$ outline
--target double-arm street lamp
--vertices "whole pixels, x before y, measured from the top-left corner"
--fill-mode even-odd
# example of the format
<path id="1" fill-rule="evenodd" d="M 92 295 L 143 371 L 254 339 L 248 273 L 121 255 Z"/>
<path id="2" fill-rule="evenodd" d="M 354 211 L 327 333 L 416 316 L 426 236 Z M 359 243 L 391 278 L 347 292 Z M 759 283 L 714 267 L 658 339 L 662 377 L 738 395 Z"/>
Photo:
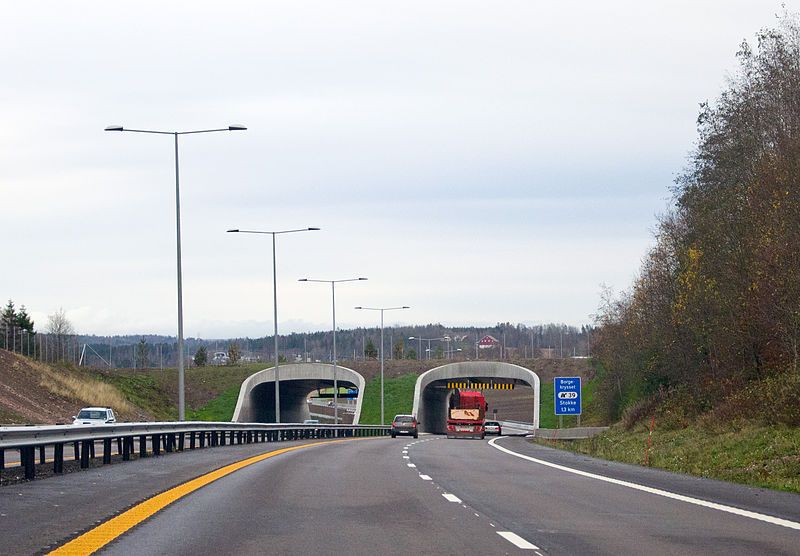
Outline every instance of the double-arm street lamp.
<path id="1" fill-rule="evenodd" d="M 381 385 L 381 425 L 384 425 L 384 311 L 407 309 L 409 309 L 409 306 L 388 307 L 381 308 L 357 306 L 355 309 L 360 310 L 365 310 L 380 311 L 381 319 L 380 369 Z"/>
<path id="2" fill-rule="evenodd" d="M 431 343 L 433 341 L 440 341 L 448 339 L 447 337 L 433 338 L 429 339 L 418 337 L 411 336 L 407 339 L 411 340 L 415 340 L 415 339 L 419 341 L 419 348 L 421 351 L 421 341 L 428 341 L 427 354 L 427 358 L 430 359 Z"/>
<path id="3" fill-rule="evenodd" d="M 319 231 L 320 228 L 309 227 L 309 228 L 287 230 L 275 231 L 265 231 L 247 230 L 231 229 L 226 232 L 231 233 L 266 234 L 272 235 L 273 267 L 273 292 L 274 312 L 273 316 L 274 320 L 274 360 L 275 382 L 275 423 L 281 423 L 280 410 L 280 395 L 279 391 L 280 383 L 279 366 L 278 341 L 277 291 L 276 258 L 276 235 L 310 231 Z"/>
<path id="4" fill-rule="evenodd" d="M 327 283 L 331 284 L 332 292 L 333 333 L 333 352 L 332 356 L 333 360 L 334 400 L 334 423 L 338 425 L 338 391 L 337 368 L 336 337 L 335 304 L 335 285 L 338 283 L 358 281 L 367 281 L 366 277 L 359 277 L 357 278 L 335 280 L 326 280 L 302 278 L 297 281 L 302 282 L 310 282 Z"/>
<path id="5" fill-rule="evenodd" d="M 247 130 L 245 126 L 232 125 L 225 128 L 185 131 L 169 131 L 130 129 L 116 125 L 106 127 L 105 131 L 129 132 L 165 135 L 172 135 L 174 139 L 176 208 L 177 263 L 177 294 L 178 316 L 178 416 L 181 421 L 185 420 L 184 358 L 183 318 L 182 295 L 181 235 L 180 206 L 179 173 L 178 138 L 183 135 L 229 131 L 236 131 Z"/>

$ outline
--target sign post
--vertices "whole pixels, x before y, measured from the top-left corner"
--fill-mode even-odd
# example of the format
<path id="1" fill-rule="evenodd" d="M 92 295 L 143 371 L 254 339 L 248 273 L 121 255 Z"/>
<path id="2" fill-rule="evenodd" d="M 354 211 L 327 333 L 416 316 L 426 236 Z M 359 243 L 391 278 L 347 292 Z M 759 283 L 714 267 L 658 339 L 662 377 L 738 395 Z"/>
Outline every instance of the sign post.
<path id="1" fill-rule="evenodd" d="M 581 400 L 581 377 L 554 377 L 554 405 L 555 415 L 559 416 L 559 429 L 561 427 L 563 415 L 576 415 L 579 420 L 582 411 Z"/>

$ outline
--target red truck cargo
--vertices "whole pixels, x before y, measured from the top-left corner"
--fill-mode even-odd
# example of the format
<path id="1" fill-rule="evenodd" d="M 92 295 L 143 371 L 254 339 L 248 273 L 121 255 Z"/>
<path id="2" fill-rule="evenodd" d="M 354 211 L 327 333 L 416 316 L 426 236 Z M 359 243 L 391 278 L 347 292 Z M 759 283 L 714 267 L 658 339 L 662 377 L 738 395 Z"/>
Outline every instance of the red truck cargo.
<path id="1" fill-rule="evenodd" d="M 463 437 L 483 439 L 485 435 L 484 420 L 488 406 L 483 395 L 480 391 L 464 390 L 454 390 L 450 397 L 447 424 L 447 438 L 456 438 Z"/>

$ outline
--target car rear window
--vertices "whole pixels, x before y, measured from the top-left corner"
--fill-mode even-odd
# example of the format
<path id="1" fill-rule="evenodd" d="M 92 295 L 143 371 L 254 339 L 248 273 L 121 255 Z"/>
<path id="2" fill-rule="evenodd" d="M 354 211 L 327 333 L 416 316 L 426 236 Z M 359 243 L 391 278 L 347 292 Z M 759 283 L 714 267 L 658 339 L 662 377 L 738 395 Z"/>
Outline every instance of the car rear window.
<path id="1" fill-rule="evenodd" d="M 410 423 L 414 421 L 414 418 L 411 416 L 405 416 L 399 415 L 401 416 L 396 416 L 394 421 L 398 423 Z"/>
<path id="2" fill-rule="evenodd" d="M 499 426 L 499 423 L 494 421 L 487 421 L 486 420 L 485 425 L 490 426 Z"/>

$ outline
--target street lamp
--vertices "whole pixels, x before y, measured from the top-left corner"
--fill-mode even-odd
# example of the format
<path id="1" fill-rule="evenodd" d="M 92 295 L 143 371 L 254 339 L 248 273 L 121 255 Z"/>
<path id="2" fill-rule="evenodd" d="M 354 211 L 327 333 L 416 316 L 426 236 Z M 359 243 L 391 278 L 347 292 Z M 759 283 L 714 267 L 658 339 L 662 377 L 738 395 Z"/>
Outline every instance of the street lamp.
<path id="1" fill-rule="evenodd" d="M 389 307 L 379 308 L 358 306 L 354 309 L 361 310 L 367 310 L 380 311 L 381 317 L 381 336 L 380 357 L 381 397 L 381 425 L 384 425 L 384 311 L 394 310 L 409 309 L 409 306 Z"/>
<path id="2" fill-rule="evenodd" d="M 428 341 L 428 346 L 427 351 L 428 359 L 430 359 L 431 341 L 437 341 L 449 339 L 447 337 L 433 338 L 428 339 L 417 337 L 412 336 L 407 339 L 411 340 L 415 339 L 419 341 L 419 348 L 421 351 L 421 341 Z"/>
<path id="3" fill-rule="evenodd" d="M 333 325 L 333 368 L 334 390 L 334 423 L 338 425 L 338 391 L 337 368 L 336 337 L 335 304 L 335 284 L 338 283 L 358 281 L 367 281 L 366 277 L 360 277 L 356 278 L 335 280 L 326 280 L 302 278 L 297 281 L 306 282 L 331 283 L 332 292 L 332 303 Z"/>
<path id="4" fill-rule="evenodd" d="M 268 234 L 272 236 L 273 264 L 273 280 L 274 322 L 274 360 L 275 382 L 275 415 L 276 423 L 281 423 L 280 412 L 280 401 L 279 386 L 280 382 L 279 371 L 278 338 L 277 294 L 276 259 L 276 235 L 308 231 L 319 231 L 320 228 L 309 227 L 309 228 L 287 230 L 275 231 L 262 231 L 231 229 L 226 231 L 230 233 Z"/>
<path id="5" fill-rule="evenodd" d="M 179 175 L 178 136 L 183 135 L 228 131 L 237 131 L 246 130 L 246 127 L 238 125 L 231 125 L 225 128 L 187 131 L 168 131 L 128 129 L 118 125 L 106 126 L 105 131 L 129 132 L 165 135 L 170 135 L 174 136 L 176 208 L 177 266 L 177 295 L 178 319 L 178 417 L 181 421 L 185 420 L 184 358 L 182 283 L 181 245 L 180 202 Z"/>

